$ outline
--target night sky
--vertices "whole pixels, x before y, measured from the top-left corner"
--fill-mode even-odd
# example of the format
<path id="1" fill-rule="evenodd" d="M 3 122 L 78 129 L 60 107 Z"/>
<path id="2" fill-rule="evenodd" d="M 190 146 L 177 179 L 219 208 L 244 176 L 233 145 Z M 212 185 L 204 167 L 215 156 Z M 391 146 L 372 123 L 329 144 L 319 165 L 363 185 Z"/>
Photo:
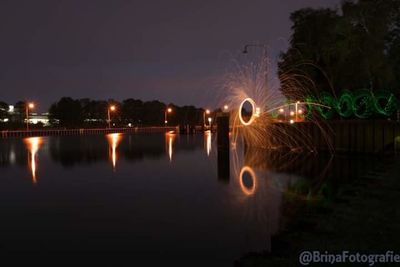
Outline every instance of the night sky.
<path id="1" fill-rule="evenodd" d="M 255 42 L 268 44 L 270 56 L 275 59 L 281 50 L 286 49 L 290 31 L 289 13 L 303 7 L 318 7 L 337 6 L 341 0 L 223 0 L 202 1 L 180 0 L 119 1 L 115 0 L 50 0 L 46 1 L 34 0 L 21 1 L 17 0 L 0 0 L 0 100 L 15 104 L 16 100 L 34 99 L 44 112 L 51 103 L 63 96 L 78 98 L 109 99 L 139 98 L 145 100 L 158 99 L 165 102 L 173 102 L 180 105 L 189 104 L 200 106 L 209 106 L 215 104 L 215 95 L 218 88 L 221 76 L 226 70 L 231 55 L 239 54 L 244 44 Z"/>

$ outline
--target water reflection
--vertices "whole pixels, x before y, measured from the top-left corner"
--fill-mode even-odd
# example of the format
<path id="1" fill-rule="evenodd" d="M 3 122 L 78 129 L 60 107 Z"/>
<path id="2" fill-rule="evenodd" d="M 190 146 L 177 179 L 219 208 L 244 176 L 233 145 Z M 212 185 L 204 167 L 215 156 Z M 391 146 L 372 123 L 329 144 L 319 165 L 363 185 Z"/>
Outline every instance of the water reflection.
<path id="1" fill-rule="evenodd" d="M 172 162 L 173 151 L 174 147 L 174 143 L 176 136 L 176 134 L 172 131 L 165 133 L 166 147 L 167 152 L 170 162 Z"/>
<path id="2" fill-rule="evenodd" d="M 217 167 L 218 177 L 219 181 L 221 181 L 225 183 L 229 183 L 230 177 L 230 150 L 223 147 L 219 147 L 217 150 Z"/>
<path id="3" fill-rule="evenodd" d="M 248 166 L 244 166 L 241 170 L 239 176 L 239 180 L 240 186 L 242 190 L 245 195 L 253 195 L 256 189 L 257 180 L 257 176 L 253 169 L 252 168 Z"/>
<path id="4" fill-rule="evenodd" d="M 25 245 L 26 251 L 38 243 L 44 251 L 53 249 L 55 245 L 68 249 L 70 245 L 62 246 L 62 240 L 76 240 L 76 248 L 82 252 L 102 250 L 157 251 L 176 252 L 180 255 L 189 255 L 195 251 L 206 251 L 206 256 L 221 255 L 230 261 L 248 251 L 271 250 L 273 238 L 283 223 L 291 220 L 284 212 L 290 210 L 289 201 L 293 195 L 310 196 L 321 194 L 328 197 L 341 185 L 360 175 L 357 171 L 374 162 L 371 158 L 337 157 L 299 153 L 279 153 L 237 145 L 235 150 L 211 148 L 211 135 L 188 135 L 183 137 L 172 133 L 124 135 L 63 136 L 36 138 L 0 140 L 0 165 L 2 169 L 0 183 L 0 194 L 2 203 L 8 203 L 0 211 L 5 219 L 1 221 L 0 234 L 6 241 L 15 242 L 15 248 Z M 20 189 L 20 183 L 15 183 L 21 172 L 26 172 L 27 159 L 34 183 L 40 175 L 40 198 L 28 191 Z M 135 172 L 135 179 L 110 179 L 105 170 L 111 173 L 110 162 L 115 169 L 118 161 L 118 171 L 113 176 L 123 178 Z M 101 236 L 105 233 L 114 241 L 118 238 L 118 242 L 110 242 L 109 238 L 99 238 L 90 243 L 80 242 L 87 240 L 92 233 Z M 33 221 L 33 227 L 20 231 L 20 226 L 14 222 Z M 173 166 L 167 163 L 173 156 L 174 162 Z M 40 158 L 40 169 L 38 173 L 38 158 Z M 58 213 L 53 212 L 56 204 Z M 93 228 L 93 219 L 97 222 Z"/>
<path id="5" fill-rule="evenodd" d="M 35 185 L 37 182 L 36 170 L 37 168 L 37 158 L 36 158 L 38 150 L 39 150 L 41 145 L 43 141 L 41 137 L 29 137 L 31 138 L 26 138 L 25 137 L 24 142 L 28 150 L 29 155 L 28 160 L 28 166 L 31 171 L 32 177 L 32 181 Z"/>
<path id="6" fill-rule="evenodd" d="M 15 139 L 1 139 L 0 137 L 0 168 L 9 166 L 10 165 L 26 166 L 27 158 L 28 158 L 26 145 L 21 140 Z"/>
<path id="7" fill-rule="evenodd" d="M 118 157 L 117 152 L 117 148 L 122 139 L 122 135 L 119 133 L 114 133 L 110 134 L 107 134 L 106 137 L 108 141 L 109 147 L 109 158 L 112 163 L 113 169 L 114 170 L 115 170 Z"/>
<path id="8" fill-rule="evenodd" d="M 11 147 L 11 149 L 9 155 L 10 162 L 12 165 L 15 164 L 16 160 L 16 154 L 14 148 L 15 147 Z"/>
<path id="9" fill-rule="evenodd" d="M 212 146 L 212 134 L 210 130 L 208 130 L 204 132 L 205 145 L 205 149 L 207 153 L 207 156 L 209 156 L 211 152 Z"/>
<path id="10" fill-rule="evenodd" d="M 109 160 L 109 147 L 108 143 L 104 137 L 100 135 L 94 135 L 92 136 L 60 136 L 52 137 L 48 139 L 49 145 L 49 149 L 50 155 L 53 161 L 58 162 L 64 167 L 70 168 L 82 164 L 89 165 L 96 162 Z"/>
<path id="11" fill-rule="evenodd" d="M 116 164 L 122 158 L 131 163 L 146 160 L 153 160 L 162 158 L 165 154 L 171 161 L 173 156 L 177 153 L 185 151 L 193 151 L 203 148 L 203 138 L 180 138 L 176 133 L 168 133 L 166 134 L 131 134 L 133 135 L 120 134 L 116 137 L 105 137 L 101 135 L 85 136 L 60 136 L 48 138 L 49 149 L 51 158 L 55 161 L 60 163 L 65 167 L 75 167 L 82 164 L 89 165 L 97 162 L 108 161 Z M 113 153 L 112 145 L 115 140 L 115 157 L 113 157 Z M 177 141 L 179 138 L 179 146 Z"/>

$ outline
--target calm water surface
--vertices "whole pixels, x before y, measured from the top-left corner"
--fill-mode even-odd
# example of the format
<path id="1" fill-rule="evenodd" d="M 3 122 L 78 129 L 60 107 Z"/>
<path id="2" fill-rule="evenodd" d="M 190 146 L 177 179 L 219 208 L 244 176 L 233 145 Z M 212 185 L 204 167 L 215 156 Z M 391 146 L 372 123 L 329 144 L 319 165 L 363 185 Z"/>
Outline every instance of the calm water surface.
<path id="1" fill-rule="evenodd" d="M 54 259 L 72 263 L 86 261 L 98 263 L 138 262 L 193 265 L 216 264 L 220 266 L 232 266 L 233 262 L 249 251 L 271 250 L 271 237 L 279 231 L 285 194 L 291 192 L 307 194 L 314 190 L 334 191 L 337 184 L 355 175 L 352 171 L 357 163 L 329 158 L 307 161 L 305 156 L 269 155 L 265 152 L 244 150 L 238 147 L 230 152 L 230 161 L 222 152 L 218 158 L 214 138 L 211 134 L 190 136 L 170 134 L 132 135 L 113 134 L 90 136 L 35 137 L 23 139 L 0 139 L 0 248 L 4 259 L 50 262 Z M 332 167 L 332 162 L 342 167 Z M 327 173 L 337 178 L 329 179 Z"/>

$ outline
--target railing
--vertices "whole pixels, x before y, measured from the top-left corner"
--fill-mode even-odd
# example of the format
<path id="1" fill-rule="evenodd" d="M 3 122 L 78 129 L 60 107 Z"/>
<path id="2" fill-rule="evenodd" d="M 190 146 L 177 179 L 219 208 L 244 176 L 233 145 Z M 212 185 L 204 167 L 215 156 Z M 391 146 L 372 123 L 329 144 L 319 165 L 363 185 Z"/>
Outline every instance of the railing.
<path id="1" fill-rule="evenodd" d="M 278 132 L 284 132 L 290 136 L 301 136 L 303 141 L 309 147 L 313 147 L 316 151 L 332 150 L 336 152 L 353 153 L 371 153 L 394 152 L 398 151 L 398 145 L 400 142 L 400 123 L 394 121 L 382 120 L 344 120 L 340 121 L 328 121 L 322 124 L 318 124 L 310 122 L 301 122 L 292 124 L 282 123 L 277 123 L 273 125 L 280 129 Z"/>
<path id="2" fill-rule="evenodd" d="M 73 129 L 34 129 L 26 131 L 27 130 L 1 130 L 1 138 L 19 137 L 42 136 L 52 136 L 75 135 L 91 135 L 98 134 L 117 133 L 115 132 L 124 133 L 157 133 L 169 131 L 179 131 L 179 127 L 171 126 L 166 127 L 139 127 L 117 128 L 95 128 L 87 129 L 89 128 Z"/>

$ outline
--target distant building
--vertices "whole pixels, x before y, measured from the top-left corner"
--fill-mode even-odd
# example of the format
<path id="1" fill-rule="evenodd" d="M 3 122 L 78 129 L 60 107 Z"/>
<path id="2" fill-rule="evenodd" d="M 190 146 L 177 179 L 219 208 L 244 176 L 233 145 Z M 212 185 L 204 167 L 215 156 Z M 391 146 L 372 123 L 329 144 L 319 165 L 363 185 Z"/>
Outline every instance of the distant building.
<path id="1" fill-rule="evenodd" d="M 44 125 L 42 126 L 48 126 L 50 125 L 49 120 L 49 114 L 47 113 L 43 113 L 39 115 L 40 114 L 34 113 L 30 113 L 29 118 L 28 120 L 29 124 L 35 124 L 33 125 L 40 123 Z M 25 121 L 26 123 L 26 120 Z"/>
<path id="2" fill-rule="evenodd" d="M 20 122 L 23 115 L 21 114 L 16 110 L 14 105 L 9 105 L 8 110 L 8 116 L 7 121 L 16 122 Z"/>
<path id="3" fill-rule="evenodd" d="M 26 114 L 17 109 L 12 105 L 9 105 L 7 112 L 8 114 L 6 118 L 0 118 L 0 122 L 9 122 L 26 123 Z M 30 112 L 28 121 L 29 123 L 34 125 L 38 124 L 42 124 L 44 126 L 50 126 L 49 113 L 40 113 L 42 114 L 34 113 Z"/>

